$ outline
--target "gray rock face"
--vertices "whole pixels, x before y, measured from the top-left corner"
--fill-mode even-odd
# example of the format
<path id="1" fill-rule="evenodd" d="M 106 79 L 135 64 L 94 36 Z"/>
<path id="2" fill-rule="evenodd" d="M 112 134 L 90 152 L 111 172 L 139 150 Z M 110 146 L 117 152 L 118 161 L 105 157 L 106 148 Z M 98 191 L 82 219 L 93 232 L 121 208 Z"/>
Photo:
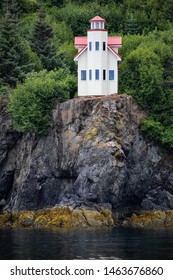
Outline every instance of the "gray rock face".
<path id="1" fill-rule="evenodd" d="M 52 125 L 46 137 L 40 139 L 33 134 L 22 134 L 12 129 L 11 123 L 5 111 L 1 111 L 0 120 L 0 209 L 12 211 L 25 210 L 31 210 L 58 205 L 63 206 L 68 205 L 74 208 L 87 207 L 91 209 L 97 209 L 103 207 L 120 211 L 130 211 L 143 209 L 148 210 L 157 209 L 162 210 L 173 209 L 173 161 L 170 157 L 161 155 L 159 148 L 144 138 L 140 133 L 139 129 L 140 119 L 145 115 L 129 95 L 113 95 L 109 97 L 84 98 L 73 99 L 59 105 L 54 109 Z"/>

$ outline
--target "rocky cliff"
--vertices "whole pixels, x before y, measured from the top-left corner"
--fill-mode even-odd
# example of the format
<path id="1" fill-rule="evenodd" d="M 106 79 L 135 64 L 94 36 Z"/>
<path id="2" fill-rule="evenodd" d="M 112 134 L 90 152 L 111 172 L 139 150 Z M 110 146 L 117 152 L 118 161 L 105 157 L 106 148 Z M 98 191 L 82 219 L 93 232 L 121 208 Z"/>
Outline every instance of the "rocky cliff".
<path id="1" fill-rule="evenodd" d="M 0 106 L 0 211 L 33 210 L 58 206 L 69 206 L 73 209 L 84 208 L 100 210 L 102 207 L 120 212 L 139 210 L 160 210 L 173 209 L 173 159 L 169 156 L 161 154 L 158 147 L 144 138 L 139 129 L 140 120 L 145 115 L 130 96 L 124 95 L 113 95 L 108 97 L 88 98 L 77 98 L 57 105 L 53 112 L 53 121 L 47 136 L 40 139 L 35 134 L 23 134 L 14 130 L 3 105 Z"/>

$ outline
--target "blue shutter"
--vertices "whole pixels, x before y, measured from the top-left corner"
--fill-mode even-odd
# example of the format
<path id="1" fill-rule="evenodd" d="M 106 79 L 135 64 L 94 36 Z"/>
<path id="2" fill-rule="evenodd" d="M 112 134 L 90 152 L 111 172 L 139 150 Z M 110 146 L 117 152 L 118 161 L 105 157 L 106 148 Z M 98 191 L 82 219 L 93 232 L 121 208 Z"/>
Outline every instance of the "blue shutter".
<path id="1" fill-rule="evenodd" d="M 99 50 L 99 42 L 97 40 L 95 43 L 95 50 Z"/>
<path id="2" fill-rule="evenodd" d="M 109 70 L 109 80 L 114 80 L 114 70 Z"/>
<path id="3" fill-rule="evenodd" d="M 81 80 L 86 80 L 86 70 L 81 70 Z"/>
<path id="4" fill-rule="evenodd" d="M 95 80 L 99 80 L 99 70 L 97 68 L 95 71 Z"/>
<path id="5" fill-rule="evenodd" d="M 89 80 L 92 80 L 92 70 L 89 70 Z"/>
<path id="6" fill-rule="evenodd" d="M 92 42 L 89 42 L 89 51 L 93 50 L 92 49 Z"/>

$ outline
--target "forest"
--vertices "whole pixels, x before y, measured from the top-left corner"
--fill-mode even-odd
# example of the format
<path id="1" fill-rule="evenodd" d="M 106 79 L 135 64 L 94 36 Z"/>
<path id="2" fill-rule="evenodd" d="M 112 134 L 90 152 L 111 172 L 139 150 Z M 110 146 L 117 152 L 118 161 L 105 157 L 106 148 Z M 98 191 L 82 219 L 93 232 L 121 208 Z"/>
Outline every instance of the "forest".
<path id="1" fill-rule="evenodd" d="M 1 20 L 0 35 L 0 103 L 4 102 L 8 103 L 7 109 L 12 119 L 15 128 L 24 132 L 32 132 L 42 135 L 46 133 L 51 123 L 51 111 L 56 102 L 62 102 L 76 96 L 77 88 L 77 70 L 72 58 L 76 53 L 74 46 L 74 36 L 86 35 L 89 25 L 88 21 L 96 15 L 103 17 L 107 22 L 106 27 L 111 35 L 123 36 L 123 46 L 120 52 L 122 62 L 119 67 L 119 93 L 132 95 L 142 108 L 148 112 L 148 117 L 140 123 L 142 132 L 163 147 L 173 149 L 173 0 L 97 0 L 93 1 L 77 0 L 1 0 L 0 5 L 0 16 Z"/>

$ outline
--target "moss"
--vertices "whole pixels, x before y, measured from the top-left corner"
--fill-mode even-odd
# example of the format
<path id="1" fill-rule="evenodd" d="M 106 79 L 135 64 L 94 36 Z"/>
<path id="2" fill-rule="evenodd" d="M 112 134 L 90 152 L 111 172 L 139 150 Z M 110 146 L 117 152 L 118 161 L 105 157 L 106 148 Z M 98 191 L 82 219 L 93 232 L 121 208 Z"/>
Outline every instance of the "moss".
<path id="1" fill-rule="evenodd" d="M 98 135 L 98 131 L 97 128 L 94 128 L 92 129 L 85 134 L 84 139 L 84 140 L 88 140 L 93 138 L 94 137 Z"/>
<path id="2" fill-rule="evenodd" d="M 1 214 L 0 217 L 0 227 L 12 226 L 11 225 L 11 214 L 9 213 L 3 213 L 5 214 Z"/>
<path id="3" fill-rule="evenodd" d="M 85 210 L 84 208 L 83 213 L 89 226 L 94 227 L 99 227 L 104 226 L 108 227 L 109 226 L 113 226 L 113 221 L 112 219 L 110 223 L 110 217 L 108 213 L 109 210 L 107 210 L 107 212 L 102 209 L 102 212 L 100 212 L 92 210 Z"/>
<path id="4" fill-rule="evenodd" d="M 115 152 L 115 157 L 118 158 L 124 158 L 125 156 L 122 150 L 120 149 Z"/>
<path id="5" fill-rule="evenodd" d="M 22 211 L 22 212 L 5 215 L 5 214 L 0 216 L 0 225 L 6 225 L 6 223 L 10 221 L 12 227 L 20 228 L 21 227 L 47 228 L 53 228 L 51 229 L 62 228 L 86 228 L 91 227 L 95 228 L 102 227 L 109 227 L 114 225 L 112 218 L 111 211 L 104 209 L 103 208 L 100 212 L 96 211 L 87 209 L 77 209 L 73 210 L 69 207 L 56 207 L 56 208 L 37 210 L 39 211 Z"/>
<path id="6" fill-rule="evenodd" d="M 171 211 L 166 211 L 166 215 L 165 224 L 166 227 L 172 227 L 173 229 L 173 211 L 169 210 Z"/>
<path id="7" fill-rule="evenodd" d="M 68 228 L 66 227 L 71 227 L 71 211 L 69 207 L 64 207 L 62 208 L 57 208 L 50 210 L 49 215 L 50 220 L 47 225 L 49 227 L 63 227 Z"/>
<path id="8" fill-rule="evenodd" d="M 14 226 L 18 226 L 18 221 L 20 213 L 16 212 L 13 212 L 12 215 L 12 225 Z"/>
<path id="9" fill-rule="evenodd" d="M 139 215 L 133 214 L 130 219 L 125 221 L 123 225 L 126 226 L 130 226 L 138 228 L 138 227 L 145 228 L 153 228 L 164 227 L 165 225 L 166 216 L 166 212 L 162 211 L 148 211 L 143 214 Z"/>
<path id="10" fill-rule="evenodd" d="M 49 217 L 46 215 L 40 215 L 37 217 L 36 218 L 33 225 L 35 228 L 46 228 L 49 221 Z"/>
<path id="11" fill-rule="evenodd" d="M 90 210 L 85 210 L 84 208 L 83 213 L 87 223 L 90 227 L 97 227 L 102 225 L 105 224 L 105 219 L 104 221 L 103 214 L 102 216 L 99 212 Z"/>
<path id="12" fill-rule="evenodd" d="M 108 209 L 103 208 L 99 211 L 86 209 L 77 209 L 73 210 L 69 207 L 58 207 L 54 208 L 48 209 L 43 209 L 35 211 L 24 211 L 16 213 L 5 213 L 0 216 L 0 227 L 10 226 L 19 228 L 22 227 L 47 228 L 55 229 L 62 228 L 70 229 L 71 228 L 95 228 L 112 227 L 118 224 L 118 220 L 112 218 L 112 212 Z M 136 228 L 163 228 L 161 227 L 173 228 L 173 210 L 167 211 L 147 211 L 143 213 L 138 215 L 134 214 L 123 222 L 123 226 L 128 226 Z"/>
<path id="13" fill-rule="evenodd" d="M 108 209 L 102 208 L 101 210 L 101 214 L 105 217 L 108 222 L 109 226 L 114 226 L 115 224 L 112 216 L 112 212 Z"/>
<path id="14" fill-rule="evenodd" d="M 115 126 L 118 131 L 121 131 L 125 126 L 126 125 L 122 122 L 117 122 Z"/>
<path id="15" fill-rule="evenodd" d="M 33 226 L 34 221 L 35 217 L 35 213 L 32 211 L 23 211 L 19 216 L 18 221 L 19 225 L 20 225 L 24 227 L 29 227 Z"/>
<path id="16" fill-rule="evenodd" d="M 78 210 L 74 210 L 72 216 L 71 222 L 71 226 L 74 228 L 87 228 L 89 226 L 85 217 L 83 213 L 83 210 L 79 209 Z"/>

